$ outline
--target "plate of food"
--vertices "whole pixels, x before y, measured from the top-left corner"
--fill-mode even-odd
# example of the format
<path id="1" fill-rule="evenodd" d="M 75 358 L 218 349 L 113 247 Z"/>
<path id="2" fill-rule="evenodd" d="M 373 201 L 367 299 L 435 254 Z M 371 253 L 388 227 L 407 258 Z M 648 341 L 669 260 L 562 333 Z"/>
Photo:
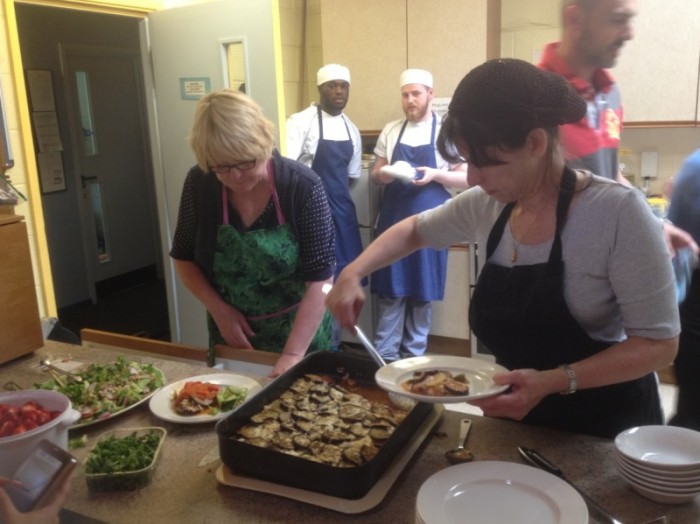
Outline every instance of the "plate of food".
<path id="1" fill-rule="evenodd" d="M 165 386 L 154 395 L 149 402 L 149 406 L 153 414 L 163 420 L 176 423 L 193 424 L 204 423 L 218 420 L 228 415 L 248 398 L 261 389 L 260 384 L 253 379 L 245 376 L 229 373 L 196 376 L 178 381 Z"/>
<path id="2" fill-rule="evenodd" d="M 503 392 L 508 389 L 508 385 L 496 385 L 493 381 L 493 375 L 509 371 L 505 367 L 486 360 L 464 357 L 434 355 L 416 357 L 398 360 L 378 369 L 375 375 L 376 383 L 385 390 L 423 402 L 434 403 L 457 403 L 492 396 Z"/>
<path id="3" fill-rule="evenodd" d="M 41 383 L 34 384 L 35 388 L 58 391 L 71 399 L 72 407 L 80 413 L 81 417 L 70 429 L 78 428 L 98 423 L 133 409 L 147 401 L 166 382 L 161 370 L 151 364 L 146 364 L 127 359 L 121 354 L 116 361 L 105 363 L 93 363 L 72 371 L 74 378 L 68 378 L 59 383 L 54 379 Z"/>

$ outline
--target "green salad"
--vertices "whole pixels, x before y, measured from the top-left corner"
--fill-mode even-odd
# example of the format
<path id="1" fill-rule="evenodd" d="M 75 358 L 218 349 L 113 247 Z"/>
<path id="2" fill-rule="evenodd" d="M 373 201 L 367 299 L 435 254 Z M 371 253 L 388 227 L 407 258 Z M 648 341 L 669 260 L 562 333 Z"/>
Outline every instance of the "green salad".
<path id="1" fill-rule="evenodd" d="M 216 397 L 216 403 L 218 406 L 217 412 L 224 412 L 232 410 L 239 405 L 246 399 L 248 390 L 247 388 L 232 386 L 224 386 L 218 393 Z"/>
<path id="2" fill-rule="evenodd" d="M 160 442 L 161 437 L 158 433 L 152 432 L 140 436 L 135 432 L 130 435 L 119 437 L 112 435 L 99 441 L 91 451 L 85 464 L 85 473 L 90 474 L 107 474 L 141 470 L 151 465 Z"/>
<path id="3" fill-rule="evenodd" d="M 145 364 L 129 360 L 124 356 L 119 356 L 115 362 L 105 364 L 93 363 L 86 368 L 75 373 L 83 379 L 79 382 L 70 379 L 62 386 L 54 380 L 33 384 L 37 388 L 61 392 L 71 400 L 73 408 L 80 412 L 81 418 L 74 426 L 86 425 L 109 417 L 128 408 L 149 397 L 164 384 L 163 372 L 151 364 Z"/>

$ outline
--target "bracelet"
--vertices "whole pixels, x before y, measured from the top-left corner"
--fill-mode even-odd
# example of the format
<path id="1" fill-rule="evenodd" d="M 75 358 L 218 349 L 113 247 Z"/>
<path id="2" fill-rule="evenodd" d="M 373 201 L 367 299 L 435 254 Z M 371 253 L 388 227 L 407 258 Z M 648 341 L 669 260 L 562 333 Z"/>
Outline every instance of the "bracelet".
<path id="1" fill-rule="evenodd" d="M 564 370 L 567 376 L 568 380 L 568 389 L 559 393 L 565 395 L 569 395 L 575 393 L 577 389 L 578 384 L 576 375 L 574 371 L 570 365 L 564 365 L 557 366 Z"/>

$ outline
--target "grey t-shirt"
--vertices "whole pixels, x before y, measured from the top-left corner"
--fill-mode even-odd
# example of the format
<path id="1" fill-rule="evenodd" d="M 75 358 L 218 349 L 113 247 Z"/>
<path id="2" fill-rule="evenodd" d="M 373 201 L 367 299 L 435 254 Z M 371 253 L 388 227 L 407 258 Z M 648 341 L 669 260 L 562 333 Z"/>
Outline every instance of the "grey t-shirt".
<path id="1" fill-rule="evenodd" d="M 661 226 L 639 191 L 594 175 L 590 185 L 578 194 L 571 206 L 567 223 L 562 234 L 562 245 L 565 268 L 564 289 L 565 299 L 573 316 L 592 338 L 612 343 L 621 341 L 630 336 L 661 339 L 677 336 L 680 331 L 675 286 L 670 256 L 665 245 Z M 482 261 L 486 255 L 486 240 L 504 205 L 489 196 L 478 186 L 460 194 L 441 206 L 419 214 L 418 233 L 433 248 L 443 248 L 458 242 L 479 242 Z M 541 244 L 519 246 L 518 266 L 547 261 L 552 240 Z M 502 266 L 512 266 L 511 253 L 513 243 L 510 227 L 506 226 L 503 235 L 491 261 Z"/>

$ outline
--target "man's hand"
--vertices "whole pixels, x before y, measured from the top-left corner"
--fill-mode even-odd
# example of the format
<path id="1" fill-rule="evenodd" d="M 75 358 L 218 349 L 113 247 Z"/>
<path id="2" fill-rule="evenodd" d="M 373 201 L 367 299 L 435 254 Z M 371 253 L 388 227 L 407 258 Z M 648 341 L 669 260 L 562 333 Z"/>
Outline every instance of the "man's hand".
<path id="1" fill-rule="evenodd" d="M 699 253 L 699 248 L 690 234 L 674 225 L 668 221 L 664 221 L 664 235 L 669 252 L 672 257 L 676 255 L 677 250 L 684 248 L 689 247 L 697 254 Z"/>

